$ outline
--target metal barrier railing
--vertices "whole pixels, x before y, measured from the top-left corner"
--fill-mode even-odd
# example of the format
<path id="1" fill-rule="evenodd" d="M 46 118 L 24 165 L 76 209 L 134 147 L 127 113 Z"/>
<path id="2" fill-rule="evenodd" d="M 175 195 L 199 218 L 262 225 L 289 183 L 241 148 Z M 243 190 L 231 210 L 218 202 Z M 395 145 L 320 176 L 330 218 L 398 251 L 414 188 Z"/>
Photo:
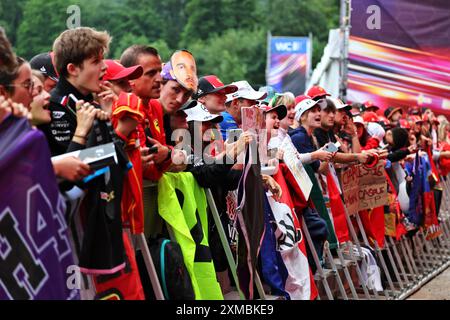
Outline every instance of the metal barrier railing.
<path id="1" fill-rule="evenodd" d="M 450 181 L 444 178 L 441 182 L 442 188 L 442 202 L 438 215 L 442 232 L 436 239 L 427 240 L 424 230 L 420 229 L 413 235 L 404 235 L 398 241 L 387 235 L 384 248 L 380 248 L 376 242 L 373 249 L 378 259 L 377 263 L 384 280 L 383 291 L 379 292 L 363 277 L 363 270 L 367 270 L 368 266 L 364 257 L 361 241 L 366 246 L 370 245 L 358 214 L 355 218 L 362 238 L 358 238 L 349 214 L 345 212 L 348 227 L 350 232 L 351 241 L 337 247 L 334 255 L 326 245 L 323 256 L 324 264 L 321 265 L 306 225 L 302 222 L 302 230 L 317 267 L 315 278 L 316 283 L 319 289 L 319 299 L 325 299 L 332 300 L 336 299 L 351 300 L 367 299 L 400 300 L 405 299 L 418 290 L 426 283 L 450 266 Z M 150 255 L 146 249 L 145 236 L 141 235 L 138 243 L 146 258 L 147 270 L 154 286 L 155 295 L 160 299 L 164 299 L 159 284 Z M 144 204 L 147 220 L 149 214 L 157 214 L 153 197 L 157 195 L 155 185 L 148 184 L 144 185 Z M 221 241 L 224 248 L 233 278 L 237 284 L 236 266 L 235 260 L 229 248 L 223 228 L 218 228 Z M 210 190 L 206 190 L 207 199 L 216 225 L 220 226 L 220 219 Z M 257 274 L 255 281 L 256 286 L 262 299 L 266 297 L 262 284 Z M 238 289 L 239 298 L 243 299 L 243 293 Z M 154 217 L 150 220 L 155 221 Z"/>

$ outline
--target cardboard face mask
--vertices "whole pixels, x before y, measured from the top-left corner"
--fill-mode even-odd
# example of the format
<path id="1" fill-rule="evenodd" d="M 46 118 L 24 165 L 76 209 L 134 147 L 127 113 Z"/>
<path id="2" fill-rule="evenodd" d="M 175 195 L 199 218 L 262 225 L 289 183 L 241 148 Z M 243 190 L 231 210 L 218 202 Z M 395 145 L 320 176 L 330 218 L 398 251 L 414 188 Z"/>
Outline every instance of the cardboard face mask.
<path id="1" fill-rule="evenodd" d="M 170 61 L 172 67 L 171 74 L 183 87 L 194 92 L 197 92 L 198 82 L 196 63 L 194 58 L 191 53 L 185 50 L 179 50 L 174 53 L 171 58 Z"/>

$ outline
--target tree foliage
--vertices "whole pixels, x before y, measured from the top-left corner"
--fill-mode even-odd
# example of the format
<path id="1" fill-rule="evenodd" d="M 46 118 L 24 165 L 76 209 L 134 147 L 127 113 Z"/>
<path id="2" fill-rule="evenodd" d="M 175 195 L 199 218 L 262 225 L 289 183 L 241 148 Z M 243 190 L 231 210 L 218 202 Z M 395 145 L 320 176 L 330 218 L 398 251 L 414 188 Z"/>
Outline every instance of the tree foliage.
<path id="1" fill-rule="evenodd" d="M 81 11 L 81 25 L 93 27 L 99 30 L 107 30 L 113 38 L 110 49 L 110 58 L 119 58 L 123 50 L 131 44 L 147 44 L 156 46 L 165 62 L 174 50 L 187 47 L 195 54 L 200 74 L 215 73 L 225 82 L 246 79 L 255 84 L 265 84 L 266 36 L 269 31 L 275 36 L 313 36 L 313 67 L 320 58 L 328 37 L 328 29 L 338 27 L 339 11 L 339 0 L 164 0 L 1 0 L 0 5 L 0 25 L 4 27 L 18 54 L 28 59 L 38 53 L 51 50 L 52 44 L 57 35 L 67 28 L 66 21 L 69 15 L 66 11 L 68 6 L 74 4 L 79 6 Z"/>

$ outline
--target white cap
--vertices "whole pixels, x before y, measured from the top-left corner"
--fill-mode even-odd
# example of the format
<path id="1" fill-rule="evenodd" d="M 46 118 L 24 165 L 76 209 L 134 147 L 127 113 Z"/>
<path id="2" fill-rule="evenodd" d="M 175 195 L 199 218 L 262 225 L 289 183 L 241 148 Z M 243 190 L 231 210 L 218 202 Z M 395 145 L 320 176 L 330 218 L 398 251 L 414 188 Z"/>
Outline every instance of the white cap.
<path id="1" fill-rule="evenodd" d="M 379 141 L 383 141 L 383 139 L 385 135 L 385 131 L 383 127 L 379 124 L 374 122 L 371 122 L 367 124 L 367 130 L 368 134 Z"/>
<path id="2" fill-rule="evenodd" d="M 364 121 L 362 117 L 360 116 L 356 116 L 354 117 L 353 118 L 353 122 L 355 123 L 359 123 L 364 125 Z"/>
<path id="3" fill-rule="evenodd" d="M 235 99 L 242 98 L 250 100 L 259 100 L 263 99 L 267 96 L 267 92 L 255 91 L 247 81 L 243 80 L 244 81 L 238 81 L 231 84 L 237 86 L 238 90 L 235 92 L 227 95 L 227 98 L 226 103 L 230 102 Z"/>
<path id="4" fill-rule="evenodd" d="M 189 109 L 183 110 L 187 115 L 187 119 L 186 120 L 187 122 L 194 121 L 204 122 L 211 121 L 217 123 L 222 122 L 224 117 L 219 114 L 211 114 L 204 105 L 198 102 L 197 101 L 197 105 L 194 107 Z"/>
<path id="5" fill-rule="evenodd" d="M 351 106 L 347 104 L 345 104 L 342 100 L 333 98 L 328 98 L 331 100 L 332 100 L 337 110 L 343 109 L 347 109 L 350 110 L 351 108 Z"/>
<path id="6" fill-rule="evenodd" d="M 308 98 L 301 101 L 295 106 L 295 120 L 300 121 L 300 119 L 303 114 L 303 113 L 317 105 L 321 106 L 322 109 L 322 105 L 318 103 L 320 102 L 319 101 L 315 101 L 311 99 Z"/>

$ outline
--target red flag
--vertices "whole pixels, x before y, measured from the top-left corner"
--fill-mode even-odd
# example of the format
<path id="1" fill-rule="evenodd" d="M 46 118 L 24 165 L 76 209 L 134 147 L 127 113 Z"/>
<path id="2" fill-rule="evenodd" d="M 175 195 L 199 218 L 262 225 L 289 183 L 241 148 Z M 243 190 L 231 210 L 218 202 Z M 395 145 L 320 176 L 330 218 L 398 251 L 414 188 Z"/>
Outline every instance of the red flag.
<path id="1" fill-rule="evenodd" d="M 329 198 L 331 211 L 333 216 L 333 222 L 336 236 L 337 236 L 339 243 L 350 241 L 349 231 L 346 219 L 345 213 L 345 209 L 340 193 L 332 176 L 329 172 L 326 177 L 327 179 L 328 194 Z"/>

